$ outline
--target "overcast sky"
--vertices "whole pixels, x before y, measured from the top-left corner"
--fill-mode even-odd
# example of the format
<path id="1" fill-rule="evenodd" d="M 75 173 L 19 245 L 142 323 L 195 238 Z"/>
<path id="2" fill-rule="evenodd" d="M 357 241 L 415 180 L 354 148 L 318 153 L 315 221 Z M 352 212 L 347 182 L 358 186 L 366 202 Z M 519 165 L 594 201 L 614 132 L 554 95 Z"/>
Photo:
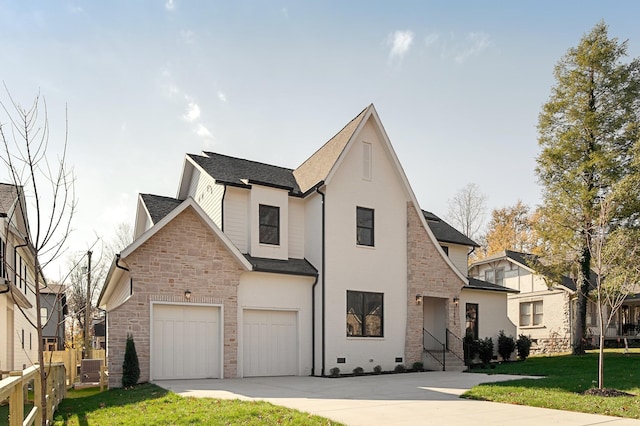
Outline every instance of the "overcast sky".
<path id="1" fill-rule="evenodd" d="M 84 251 L 96 235 L 110 237 L 117 223 L 133 221 L 139 192 L 176 196 L 185 154 L 208 150 L 294 169 L 369 104 L 373 102 L 422 208 L 446 217 L 448 200 L 469 181 L 477 184 L 488 198 L 488 210 L 514 204 L 519 199 L 534 207 L 541 199 L 534 172 L 537 152 L 537 117 L 554 84 L 553 68 L 562 55 L 602 18 L 609 26 L 610 36 L 629 41 L 629 56 L 640 56 L 640 2 L 634 1 L 355 1 L 111 1 L 105 2 L 0 0 L 0 77 L 16 99 L 27 105 L 39 90 L 46 99 L 52 128 L 51 156 L 57 156 L 66 104 L 69 124 L 69 163 L 75 169 L 78 206 L 69 251 Z M 63 265 L 46 271 L 51 279 L 65 274 Z"/>

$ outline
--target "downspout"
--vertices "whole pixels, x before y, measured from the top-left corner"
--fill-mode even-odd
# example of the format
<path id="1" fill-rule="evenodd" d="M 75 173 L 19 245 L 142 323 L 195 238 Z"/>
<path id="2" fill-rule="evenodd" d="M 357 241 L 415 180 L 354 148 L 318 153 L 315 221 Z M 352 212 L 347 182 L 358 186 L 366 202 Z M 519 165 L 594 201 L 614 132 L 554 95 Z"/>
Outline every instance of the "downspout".
<path id="1" fill-rule="evenodd" d="M 224 231 L 224 216 L 225 218 L 224 211 L 224 207 L 225 203 L 224 202 L 227 190 L 227 185 L 224 185 L 224 188 L 221 203 L 221 229 L 223 233 Z"/>
<path id="2" fill-rule="evenodd" d="M 318 275 L 316 275 L 314 282 L 312 286 L 312 334 L 311 332 L 312 340 L 312 363 L 311 376 L 315 376 L 315 289 L 318 282 Z"/>
<path id="3" fill-rule="evenodd" d="M 322 355 L 321 376 L 325 376 L 326 353 L 325 352 L 325 334 L 326 329 L 325 316 L 326 296 L 325 259 L 325 193 L 321 192 L 318 185 L 316 191 L 322 198 L 322 263 L 321 267 L 322 279 L 322 300 L 321 304 L 322 308 Z"/>
<path id="4" fill-rule="evenodd" d="M 117 255 L 116 253 L 116 259 L 115 266 L 120 269 L 124 270 L 128 272 L 130 271 L 129 269 L 120 265 L 119 266 L 120 256 L 121 256 L 119 252 Z M 133 293 L 133 281 L 131 277 L 130 278 L 130 295 L 134 294 Z"/>

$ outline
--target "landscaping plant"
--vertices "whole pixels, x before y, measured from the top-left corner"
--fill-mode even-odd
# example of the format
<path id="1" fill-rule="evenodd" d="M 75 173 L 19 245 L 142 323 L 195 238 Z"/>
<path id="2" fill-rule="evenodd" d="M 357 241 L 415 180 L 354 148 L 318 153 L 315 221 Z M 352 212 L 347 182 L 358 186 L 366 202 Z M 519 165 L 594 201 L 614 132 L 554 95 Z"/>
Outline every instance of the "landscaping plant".
<path id="1" fill-rule="evenodd" d="M 498 352 L 503 361 L 508 361 L 516 348 L 516 344 L 514 340 L 513 336 L 507 336 L 504 334 L 504 330 L 500 330 L 498 336 Z"/>
<path id="2" fill-rule="evenodd" d="M 530 337 L 521 334 L 516 342 L 517 352 L 518 358 L 523 361 L 524 361 L 529 357 L 531 345 L 532 343 Z"/>
<path id="3" fill-rule="evenodd" d="M 123 366 L 122 384 L 124 388 L 133 386 L 137 383 L 140 377 L 140 371 L 137 353 L 135 348 L 135 344 L 132 335 L 128 333 L 127 338 L 125 352 Z"/>

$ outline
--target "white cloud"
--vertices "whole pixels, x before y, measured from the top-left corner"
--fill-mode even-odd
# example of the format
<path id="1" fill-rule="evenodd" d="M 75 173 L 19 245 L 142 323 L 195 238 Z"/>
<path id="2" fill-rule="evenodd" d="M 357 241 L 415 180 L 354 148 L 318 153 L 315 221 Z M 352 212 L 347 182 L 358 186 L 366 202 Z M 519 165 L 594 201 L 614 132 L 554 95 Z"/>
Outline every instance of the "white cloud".
<path id="1" fill-rule="evenodd" d="M 200 108 L 197 103 L 193 102 L 195 101 L 190 101 L 188 104 L 187 109 L 187 113 L 183 116 L 186 121 L 194 123 L 193 122 L 195 121 L 199 118 L 201 113 Z"/>
<path id="2" fill-rule="evenodd" d="M 434 44 L 439 40 L 440 36 L 438 33 L 431 33 L 433 34 L 429 34 L 425 39 L 425 43 L 427 47 L 428 47 Z"/>
<path id="3" fill-rule="evenodd" d="M 195 133 L 199 136 L 205 138 L 212 138 L 212 135 L 208 128 L 201 123 L 200 123 L 196 126 Z"/>
<path id="4" fill-rule="evenodd" d="M 463 63 L 472 56 L 478 56 L 482 52 L 494 45 L 487 33 L 482 32 L 476 33 L 472 32 L 467 34 L 464 45 L 455 56 L 455 61 L 460 64 Z"/>
<path id="5" fill-rule="evenodd" d="M 413 42 L 414 34 L 411 30 L 402 31 L 398 30 L 388 36 L 388 44 L 391 45 L 390 55 L 390 59 L 398 58 L 400 61 L 409 50 Z"/>
<path id="6" fill-rule="evenodd" d="M 167 0 L 165 4 L 165 9 L 169 11 L 171 11 L 175 10 L 175 4 L 173 0 Z"/>
<path id="7" fill-rule="evenodd" d="M 220 101 L 224 102 L 225 104 L 227 101 L 227 99 L 226 94 L 221 91 L 218 91 L 217 95 Z"/>
<path id="8" fill-rule="evenodd" d="M 181 37 L 186 44 L 194 44 L 196 40 L 195 39 L 195 32 L 191 30 L 181 30 L 180 33 Z"/>

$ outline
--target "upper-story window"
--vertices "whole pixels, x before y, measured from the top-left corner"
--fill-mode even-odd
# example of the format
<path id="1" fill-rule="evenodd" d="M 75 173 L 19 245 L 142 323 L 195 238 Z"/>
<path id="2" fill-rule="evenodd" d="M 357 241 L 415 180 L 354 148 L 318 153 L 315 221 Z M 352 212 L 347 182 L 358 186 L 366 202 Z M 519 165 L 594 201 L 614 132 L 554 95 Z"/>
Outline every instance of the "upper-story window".
<path id="1" fill-rule="evenodd" d="M 261 244 L 280 245 L 280 222 L 279 218 L 280 208 L 278 207 L 259 204 L 259 241 Z"/>
<path id="2" fill-rule="evenodd" d="M 485 270 L 485 281 L 500 285 L 504 285 L 505 271 L 503 267 L 500 268 L 492 269 Z"/>
<path id="3" fill-rule="evenodd" d="M 357 207 L 357 244 L 365 246 L 374 246 L 374 210 L 369 208 Z"/>

